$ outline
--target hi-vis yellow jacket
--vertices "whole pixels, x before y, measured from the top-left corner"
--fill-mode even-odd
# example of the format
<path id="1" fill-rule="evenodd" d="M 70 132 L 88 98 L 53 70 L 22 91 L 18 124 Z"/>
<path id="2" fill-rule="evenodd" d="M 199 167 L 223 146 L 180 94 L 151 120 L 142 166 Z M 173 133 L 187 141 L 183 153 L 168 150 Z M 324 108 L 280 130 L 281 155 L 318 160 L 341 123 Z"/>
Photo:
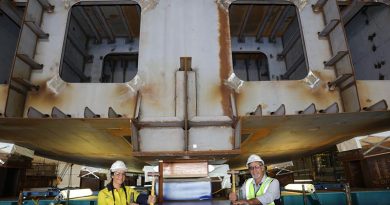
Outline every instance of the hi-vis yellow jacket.
<path id="1" fill-rule="evenodd" d="M 139 197 L 140 193 L 133 189 L 128 186 L 123 186 L 119 191 L 116 189 L 112 189 L 112 186 L 108 186 L 99 192 L 98 197 L 98 205 L 126 205 L 132 203 L 136 203 L 138 197 Z"/>

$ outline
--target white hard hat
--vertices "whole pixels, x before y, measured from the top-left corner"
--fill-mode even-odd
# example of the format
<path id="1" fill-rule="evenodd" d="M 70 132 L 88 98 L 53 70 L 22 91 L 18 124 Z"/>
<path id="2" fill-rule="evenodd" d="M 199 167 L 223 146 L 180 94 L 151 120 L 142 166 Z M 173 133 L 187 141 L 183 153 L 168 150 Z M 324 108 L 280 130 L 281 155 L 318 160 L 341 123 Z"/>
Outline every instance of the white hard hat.
<path id="1" fill-rule="evenodd" d="M 127 171 L 128 168 L 127 167 L 123 161 L 117 160 L 119 161 L 114 162 L 111 167 L 110 170 L 111 172 L 120 171 Z"/>
<path id="2" fill-rule="evenodd" d="M 255 162 L 261 162 L 264 166 L 264 162 L 261 158 L 261 157 L 255 154 L 253 154 L 249 156 L 247 161 L 247 165 L 248 167 L 250 163 Z"/>

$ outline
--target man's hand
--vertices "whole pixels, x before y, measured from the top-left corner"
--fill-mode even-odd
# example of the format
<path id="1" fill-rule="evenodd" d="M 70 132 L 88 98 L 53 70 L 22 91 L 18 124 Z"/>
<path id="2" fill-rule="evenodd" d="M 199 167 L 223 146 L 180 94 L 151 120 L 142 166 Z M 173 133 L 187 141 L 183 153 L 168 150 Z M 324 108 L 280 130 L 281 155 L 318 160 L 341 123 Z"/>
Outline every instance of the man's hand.
<path id="1" fill-rule="evenodd" d="M 229 200 L 233 202 L 237 200 L 237 198 L 238 198 L 236 193 L 232 192 L 229 194 Z"/>
<path id="2" fill-rule="evenodd" d="M 240 200 L 233 202 L 233 205 L 248 205 L 248 204 L 247 200 Z"/>
<path id="3" fill-rule="evenodd" d="M 256 199 L 253 199 L 249 200 L 240 200 L 233 202 L 233 205 L 261 205 L 260 201 L 259 201 Z"/>

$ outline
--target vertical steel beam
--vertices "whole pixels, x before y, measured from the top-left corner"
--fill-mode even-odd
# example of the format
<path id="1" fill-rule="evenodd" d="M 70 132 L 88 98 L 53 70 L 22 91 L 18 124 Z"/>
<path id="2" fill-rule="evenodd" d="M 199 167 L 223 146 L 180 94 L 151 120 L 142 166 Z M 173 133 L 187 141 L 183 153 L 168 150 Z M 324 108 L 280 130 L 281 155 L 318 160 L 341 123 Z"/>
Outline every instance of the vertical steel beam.
<path id="1" fill-rule="evenodd" d="M 82 48 L 82 44 L 76 42 L 77 40 L 68 33 L 68 37 L 67 40 L 69 40 L 70 44 L 73 45 L 73 46 L 84 58 L 86 60 L 90 59 L 91 56 Z"/>
<path id="2" fill-rule="evenodd" d="M 185 145 L 184 150 L 186 151 L 190 150 L 188 149 L 189 143 L 189 133 L 188 112 L 188 71 L 191 71 L 191 66 L 192 58 L 190 57 L 181 57 L 180 60 L 180 70 L 184 71 L 184 97 L 185 101 L 184 122 L 184 138 L 185 136 L 184 143 Z"/>
<path id="3" fill-rule="evenodd" d="M 8 2 L 9 1 L 2 0 L 4 1 L 0 1 L 0 10 L 4 12 L 7 16 L 19 26 L 21 26 L 22 17 L 15 11 L 14 7 L 11 6 Z"/>
<path id="4" fill-rule="evenodd" d="M 158 194 L 158 202 L 159 204 L 163 204 L 163 177 L 164 177 L 163 175 L 164 171 L 163 166 L 163 162 L 161 159 L 159 162 L 159 179 L 158 177 L 159 181 Z"/>
<path id="5" fill-rule="evenodd" d="M 345 186 L 346 202 L 347 205 L 352 205 L 352 203 L 351 192 L 349 183 L 346 183 Z"/>
<path id="6" fill-rule="evenodd" d="M 273 8 L 273 6 L 269 6 L 263 21 L 261 22 L 260 23 L 260 27 L 258 31 L 257 32 L 256 37 L 256 41 L 259 42 L 260 42 L 262 37 L 262 33 L 263 33 L 267 24 L 267 23 L 269 20 L 271 16 Z"/>
<path id="7" fill-rule="evenodd" d="M 302 191 L 303 201 L 304 205 L 307 205 L 308 204 L 307 195 L 306 197 L 305 187 L 303 183 L 302 185 Z"/>
<path id="8" fill-rule="evenodd" d="M 77 24 L 81 31 L 84 35 L 84 36 L 88 36 L 86 31 L 85 29 L 80 23 L 79 19 L 75 16 L 73 12 L 71 12 L 71 18 L 73 22 L 74 20 L 75 24 Z"/>
<path id="9" fill-rule="evenodd" d="M 83 72 L 79 70 L 77 66 L 75 66 L 72 60 L 66 57 L 64 57 L 63 61 L 66 65 L 67 64 L 71 71 L 73 71 L 79 78 L 81 83 L 82 82 L 88 82 L 90 81 L 90 77 L 85 76 L 85 74 Z"/>
<path id="10" fill-rule="evenodd" d="M 327 3 L 327 0 L 318 0 L 313 6 L 312 4 L 312 8 L 314 12 L 318 12 L 322 10 L 323 6 Z"/>
<path id="11" fill-rule="evenodd" d="M 288 40 L 284 46 L 283 51 L 279 54 L 278 55 L 278 60 L 279 60 L 283 59 L 286 55 L 291 49 L 295 43 L 300 37 L 300 33 L 299 30 L 298 30 L 293 33 L 293 34 Z"/>
<path id="12" fill-rule="evenodd" d="M 124 14 L 123 10 L 121 6 L 116 6 L 117 9 L 119 14 L 124 27 L 128 36 L 130 42 L 133 41 L 134 36 L 135 36 L 133 31 L 131 27 L 130 27 L 126 18 Z"/>
<path id="13" fill-rule="evenodd" d="M 54 10 L 54 6 L 49 3 L 48 0 L 38 0 L 38 1 L 47 12 L 52 13 Z"/>
<path id="14" fill-rule="evenodd" d="M 245 42 L 245 36 L 243 36 L 243 34 L 245 30 L 245 28 L 247 24 L 247 22 L 253 8 L 253 5 L 248 5 L 248 6 L 244 15 L 245 15 L 243 21 L 241 22 L 238 36 L 238 41 L 241 42 Z"/>
<path id="15" fill-rule="evenodd" d="M 93 32 L 97 43 L 101 43 L 102 41 L 101 37 L 93 23 L 89 16 L 87 14 L 83 7 L 81 7 L 80 10 L 79 10 L 81 14 L 92 31 Z"/>
<path id="16" fill-rule="evenodd" d="M 246 76 L 246 80 L 249 81 L 250 81 L 249 71 L 250 61 L 250 55 L 248 58 L 244 60 L 245 66 Z"/>
<path id="17" fill-rule="evenodd" d="M 351 4 L 345 9 L 342 12 L 341 17 L 344 25 L 348 23 L 360 10 L 364 5 L 364 4 L 365 3 L 360 0 L 353 0 Z"/>
<path id="18" fill-rule="evenodd" d="M 305 61 L 305 57 L 303 53 L 302 55 L 301 55 L 297 58 L 296 59 L 293 65 L 288 68 L 287 72 L 283 74 L 283 79 L 289 79 L 292 73 L 293 74 L 301 64 L 301 63 Z"/>
<path id="19" fill-rule="evenodd" d="M 336 77 L 343 76 L 341 75 L 348 74 L 346 75 L 353 74 L 350 78 L 340 84 L 340 93 L 343 104 L 343 110 L 346 112 L 357 112 L 361 110 L 361 107 L 354 75 L 353 72 L 354 69 L 353 66 L 346 37 L 345 36 L 345 29 L 342 24 L 338 23 L 335 28 L 331 31 L 327 37 L 329 41 L 332 54 L 332 58 L 324 63 L 325 66 L 331 66 L 335 69 Z M 341 20 L 339 8 L 337 4 L 337 0 L 327 0 L 322 9 L 321 8 L 325 24 L 329 24 L 333 20 L 337 19 Z"/>
<path id="20" fill-rule="evenodd" d="M 108 36 L 111 43 L 115 42 L 115 38 L 113 33 L 106 20 L 104 16 L 102 11 L 101 10 L 98 6 L 93 6 L 93 9 L 95 13 L 96 13 L 98 18 L 102 24 L 103 27 L 105 31 Z"/>
<path id="21" fill-rule="evenodd" d="M 283 9 L 282 13 L 278 18 L 276 25 L 272 28 L 271 34 L 269 39 L 271 42 L 275 41 L 277 31 L 279 31 L 284 22 L 287 17 L 288 14 L 290 10 L 290 7 L 289 6 L 285 6 Z"/>

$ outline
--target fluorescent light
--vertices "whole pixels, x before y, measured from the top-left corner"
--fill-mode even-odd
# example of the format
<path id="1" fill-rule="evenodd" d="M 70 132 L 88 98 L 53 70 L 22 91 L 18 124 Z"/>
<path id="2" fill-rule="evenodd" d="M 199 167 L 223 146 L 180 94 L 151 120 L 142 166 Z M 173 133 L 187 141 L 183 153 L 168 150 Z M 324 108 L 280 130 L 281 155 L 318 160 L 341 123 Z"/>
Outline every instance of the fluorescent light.
<path id="1" fill-rule="evenodd" d="M 63 190 L 60 192 L 64 199 L 69 198 L 67 197 L 68 191 L 69 191 L 69 197 L 70 199 L 75 198 L 89 196 L 91 196 L 93 193 L 91 189 L 73 189 L 73 190 Z"/>
<path id="2" fill-rule="evenodd" d="M 307 182 L 311 182 L 314 180 L 310 179 L 298 179 L 293 181 L 295 182 L 293 183 L 298 183 Z"/>
<path id="3" fill-rule="evenodd" d="M 313 184 L 289 184 L 284 187 L 287 190 L 293 191 L 297 191 L 302 192 L 303 190 L 304 189 L 305 191 L 306 192 L 313 193 L 315 192 L 315 188 Z M 301 186 L 304 186 L 304 188 L 303 187 Z"/>

